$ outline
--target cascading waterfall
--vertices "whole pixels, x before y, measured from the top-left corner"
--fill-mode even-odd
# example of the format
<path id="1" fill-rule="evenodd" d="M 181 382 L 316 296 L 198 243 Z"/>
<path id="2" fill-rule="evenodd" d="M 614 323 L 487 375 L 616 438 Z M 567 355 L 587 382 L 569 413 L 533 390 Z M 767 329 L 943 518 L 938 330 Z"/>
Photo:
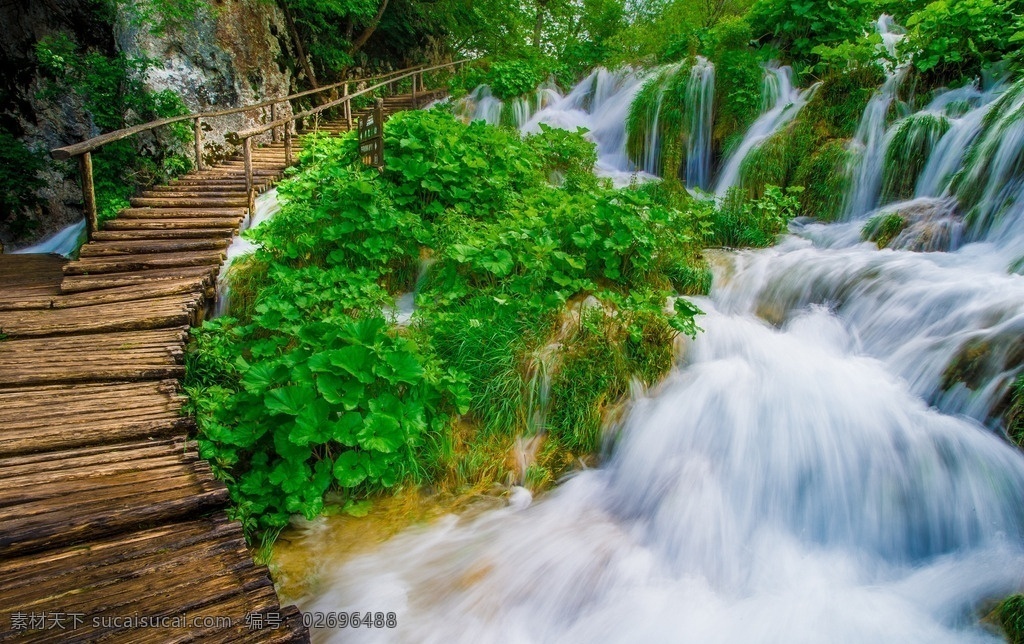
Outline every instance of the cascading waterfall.
<path id="1" fill-rule="evenodd" d="M 601 468 L 580 472 L 537 503 L 517 502 L 465 522 L 452 516 L 402 535 L 337 568 L 326 562 L 317 594 L 298 600 L 305 611 L 393 611 L 399 628 L 316 631 L 319 640 L 429 642 L 565 641 L 834 642 L 998 642 L 979 620 L 993 602 L 1024 588 L 1024 456 L 1000 435 L 999 411 L 1024 359 L 1024 277 L 1009 271 L 1024 255 L 1024 83 L 1011 85 L 941 91 L 924 111 L 949 121 L 920 151 L 927 157 L 916 180 L 916 198 L 880 211 L 932 213 L 929 223 L 968 213 L 971 231 L 943 248 L 913 242 L 930 231 L 905 228 L 891 251 L 860 241 L 872 204 L 840 223 L 797 222 L 777 247 L 756 251 L 711 252 L 716 281 L 711 297 L 699 301 L 704 332 L 686 346 L 680 364 L 660 387 L 636 401 Z M 883 177 L 885 152 L 876 150 L 860 177 Z M 878 149 L 888 135 L 871 123 Z M 865 186 L 854 182 L 850 203 Z"/>
<path id="2" fill-rule="evenodd" d="M 482 120 L 492 125 L 510 124 L 520 130 L 536 112 L 562 97 L 553 81 L 549 80 L 540 86 L 532 95 L 515 98 L 507 102 L 494 97 L 488 85 L 480 85 L 466 97 L 456 102 L 454 109 L 456 114 L 469 121 Z"/>
<path id="3" fill-rule="evenodd" d="M 668 90 L 668 81 L 679 70 L 679 64 L 667 66 L 657 73 L 661 76 L 657 92 L 657 97 L 648 117 L 649 125 L 644 136 L 644 150 L 643 171 L 658 176 L 661 172 L 661 116 L 665 95 Z"/>
<path id="4" fill-rule="evenodd" d="M 9 251 L 13 254 L 56 254 L 68 257 L 75 253 L 85 240 L 86 232 L 86 222 L 83 220 L 67 226 L 39 243 L 17 250 Z"/>
<path id="5" fill-rule="evenodd" d="M 740 144 L 724 163 L 715 187 L 715 196 L 724 197 L 729 189 L 740 185 L 742 163 L 751 152 L 793 120 L 812 97 L 817 85 L 801 90 L 793 85 L 792 70 L 789 66 L 777 67 L 771 66 L 766 69 L 763 88 L 763 99 L 765 111 L 749 128 Z"/>
<path id="6" fill-rule="evenodd" d="M 587 129 L 589 138 L 597 143 L 598 159 L 597 166 L 598 174 L 609 177 L 618 185 L 628 185 L 635 177 L 644 180 L 654 178 L 651 174 L 644 172 L 628 159 L 626 151 L 626 119 L 630 106 L 645 78 L 642 73 L 629 69 L 612 72 L 599 67 L 566 95 L 562 95 L 554 85 L 549 83 L 541 86 L 532 99 L 517 98 L 512 109 L 514 125 L 524 133 L 537 133 L 541 123 L 554 127 L 575 131 L 579 126 Z M 456 114 L 467 120 L 483 120 L 493 125 L 502 124 L 506 106 L 494 97 L 487 86 L 480 86 L 468 97 L 456 102 L 454 109 Z"/>
<path id="7" fill-rule="evenodd" d="M 687 86 L 686 103 L 686 113 L 688 120 L 688 137 L 686 167 L 686 184 L 688 188 L 708 189 L 711 179 L 711 159 L 712 155 L 711 140 L 713 125 L 714 89 L 715 69 L 713 63 L 699 56 L 697 61 L 690 71 L 690 78 Z"/>
<path id="8" fill-rule="evenodd" d="M 280 211 L 281 206 L 278 199 L 277 189 L 273 188 L 257 197 L 252 215 L 243 221 L 238 234 L 233 239 L 227 250 L 225 259 L 217 279 L 217 295 L 213 317 L 218 317 L 227 313 L 230 306 L 231 284 L 231 270 L 233 262 L 239 258 L 252 253 L 259 246 L 242 234 L 245 230 L 252 229 L 269 220 Z"/>
<path id="9" fill-rule="evenodd" d="M 999 84 L 992 89 L 983 93 L 970 86 L 942 93 L 925 109 L 929 112 L 946 115 L 950 123 L 950 129 L 938 143 L 936 148 L 930 156 L 917 182 L 916 197 L 936 197 L 944 195 L 948 190 L 950 181 L 955 171 L 963 162 L 966 151 L 981 132 L 985 117 L 994 99 L 1003 89 Z M 964 113 L 957 114 L 957 110 L 950 111 L 951 107 L 963 106 L 970 108 Z"/>
<path id="10" fill-rule="evenodd" d="M 907 69 L 904 64 L 887 67 L 885 83 L 874 93 L 865 110 L 851 146 L 857 152 L 852 171 L 852 189 L 847 198 L 845 208 L 847 218 L 863 215 L 878 205 L 882 182 L 887 145 L 891 138 L 886 136 L 886 120 L 892 103 L 896 100 L 899 87 Z M 890 56 L 895 57 L 897 45 L 903 37 L 903 32 L 888 15 L 883 15 L 876 24 L 876 29 L 883 39 L 882 45 Z"/>
<path id="11" fill-rule="evenodd" d="M 656 83 L 656 96 L 646 115 L 646 127 L 639 147 L 642 151 L 643 170 L 652 175 L 677 172 L 679 168 L 662 168 L 665 146 L 662 137 L 663 122 L 662 118 L 666 97 L 671 98 L 674 110 L 681 107 L 682 121 L 679 125 L 686 143 L 685 157 L 682 169 L 687 188 L 708 189 L 711 178 L 712 143 L 711 138 L 713 127 L 715 69 L 714 64 L 699 55 L 692 66 L 684 69 L 679 63 L 662 67 L 649 77 L 651 83 Z M 686 85 L 680 85 L 676 76 L 686 72 Z M 678 92 L 681 96 L 670 96 L 674 92 Z"/>

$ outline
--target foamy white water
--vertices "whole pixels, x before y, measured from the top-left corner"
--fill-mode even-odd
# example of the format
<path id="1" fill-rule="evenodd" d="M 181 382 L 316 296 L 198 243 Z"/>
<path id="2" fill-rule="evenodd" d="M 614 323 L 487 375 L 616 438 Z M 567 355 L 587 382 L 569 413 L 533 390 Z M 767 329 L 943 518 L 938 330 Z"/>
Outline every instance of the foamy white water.
<path id="1" fill-rule="evenodd" d="M 513 103 L 514 124 L 523 134 L 540 132 L 539 124 L 574 131 L 580 127 L 588 129 L 587 137 L 596 143 L 598 155 L 596 170 L 598 175 L 610 178 L 617 186 L 624 186 L 635 180 L 643 181 L 657 178 L 629 160 L 626 150 L 626 121 L 632 101 L 643 85 L 645 74 L 629 68 L 612 72 L 599 67 L 564 96 L 551 84 L 541 85 L 533 99 L 518 99 Z M 484 120 L 493 125 L 501 124 L 504 103 L 494 97 L 486 86 L 481 86 L 456 106 L 456 112 L 469 120 Z"/>
<path id="2" fill-rule="evenodd" d="M 765 71 L 763 91 L 763 99 L 765 103 L 765 111 L 750 127 L 738 147 L 723 164 L 715 188 L 715 195 L 723 198 L 729 189 L 740 185 L 742 163 L 751 152 L 793 120 L 812 97 L 818 85 L 802 90 L 794 86 L 792 69 L 786 65 L 782 67 L 768 67 Z"/>
<path id="3" fill-rule="evenodd" d="M 918 182 L 918 198 L 874 211 L 877 191 L 845 222 L 827 225 L 800 220 L 774 249 L 714 254 L 715 282 L 711 297 L 701 300 L 703 333 L 687 345 L 668 380 L 633 406 L 601 468 L 578 473 L 549 495 L 462 522 L 453 517 L 402 534 L 373 552 L 333 568 L 316 594 L 299 601 L 305 611 L 380 611 L 397 613 L 398 628 L 314 631 L 316 641 L 395 642 L 922 642 L 1000 642 L 979 619 L 995 602 L 1024 587 L 1024 456 L 1002 436 L 998 414 L 1024 357 L 1024 277 L 1011 271 L 1024 254 L 1024 182 L 1017 161 L 1024 137 L 1024 82 L 1007 89 L 941 92 L 928 108 L 951 118 L 951 129 L 937 142 Z M 885 127 L 874 120 L 879 103 L 868 106 L 865 147 L 874 149 L 848 199 L 868 194 L 864 181 L 881 180 Z M 861 227 L 875 212 L 898 212 L 910 222 L 889 250 L 861 240 Z M 959 170 L 979 178 L 966 187 L 951 180 Z M 895 47 L 897 32 L 883 32 L 885 46 Z M 618 149 L 612 132 L 605 150 Z"/>
<path id="4" fill-rule="evenodd" d="M 259 246 L 243 232 L 254 228 L 269 220 L 280 211 L 281 206 L 278 200 L 277 189 L 273 188 L 256 197 L 254 212 L 243 221 L 238 234 L 233 239 L 227 250 L 225 259 L 217 279 L 217 295 L 213 317 L 218 317 L 227 313 L 230 307 L 231 281 L 231 267 L 234 261 L 240 257 L 248 255 L 255 251 Z"/>
<path id="5" fill-rule="evenodd" d="M 56 233 L 38 243 L 28 247 L 12 251 L 11 254 L 57 254 L 67 257 L 75 253 L 85 240 L 86 234 L 86 223 L 84 219 L 82 221 L 68 225 Z"/>

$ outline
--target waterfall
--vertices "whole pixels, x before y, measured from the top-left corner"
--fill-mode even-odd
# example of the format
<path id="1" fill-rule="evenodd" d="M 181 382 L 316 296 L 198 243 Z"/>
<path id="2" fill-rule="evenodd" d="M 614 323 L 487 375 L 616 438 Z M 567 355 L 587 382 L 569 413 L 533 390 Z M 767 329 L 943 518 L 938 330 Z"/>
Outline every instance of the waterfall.
<path id="1" fill-rule="evenodd" d="M 888 65 L 886 69 L 886 78 L 882 87 L 870 98 L 850 147 L 858 153 L 852 169 L 852 186 L 845 205 L 846 217 L 851 218 L 865 214 L 877 206 L 880 196 L 887 145 L 892 139 L 886 136 L 886 124 L 891 105 L 896 98 L 900 84 L 907 70 L 907 65 Z M 893 58 L 896 54 L 896 47 L 903 37 L 903 30 L 894 24 L 890 16 L 884 15 L 877 21 L 876 29 L 883 39 L 882 48 Z"/>
<path id="2" fill-rule="evenodd" d="M 691 69 L 686 98 L 686 113 L 688 120 L 688 141 L 686 165 L 686 184 L 688 188 L 697 188 L 706 190 L 710 184 L 711 174 L 711 139 L 713 127 L 713 120 L 715 68 L 711 62 L 699 56 L 696 63 Z"/>
<path id="3" fill-rule="evenodd" d="M 554 80 L 550 79 L 537 88 L 533 94 L 503 101 L 494 96 L 489 86 L 481 85 L 468 95 L 453 104 L 456 115 L 468 121 L 481 120 L 496 126 L 505 124 L 521 129 L 538 110 L 561 98 Z"/>
<path id="4" fill-rule="evenodd" d="M 658 82 L 657 97 L 648 115 L 649 125 L 645 134 L 643 142 L 644 155 L 643 170 L 652 175 L 661 175 L 661 158 L 662 154 L 661 143 L 661 116 L 665 95 L 669 88 L 669 84 L 672 78 L 679 69 L 679 65 L 671 65 L 660 70 L 653 81 Z"/>
<path id="5" fill-rule="evenodd" d="M 85 240 L 86 232 L 86 222 L 83 220 L 67 226 L 37 244 L 10 252 L 12 254 L 56 254 L 68 257 L 75 253 Z"/>
<path id="6" fill-rule="evenodd" d="M 234 237 L 226 252 L 226 257 L 221 267 L 217 280 L 217 297 L 214 309 L 213 317 L 219 317 L 228 313 L 230 306 L 231 284 L 231 271 L 233 263 L 239 258 L 251 254 L 259 246 L 242 233 L 248 230 L 254 228 L 267 221 L 279 212 L 281 207 L 278 198 L 277 189 L 273 188 L 257 197 L 253 214 L 243 221 L 238 234 Z"/>
<path id="7" fill-rule="evenodd" d="M 635 177 L 644 180 L 655 178 L 650 174 L 644 172 L 629 160 L 626 150 L 626 119 L 630 106 L 646 77 L 643 73 L 630 69 L 611 71 L 599 67 L 564 96 L 550 80 L 537 89 L 533 96 L 520 98 L 507 105 L 493 96 L 489 87 L 485 85 L 478 87 L 468 96 L 455 102 L 453 109 L 457 115 L 466 120 L 483 120 L 492 125 L 511 124 L 525 134 L 539 132 L 541 123 L 557 128 L 573 131 L 580 127 L 588 129 L 587 137 L 597 144 L 598 159 L 597 168 L 599 175 L 609 177 L 618 185 L 628 185 Z M 507 122 L 504 114 L 512 114 Z"/>
<path id="8" fill-rule="evenodd" d="M 950 129 L 937 144 L 918 180 L 916 191 L 916 195 L 938 197 L 948 192 L 953 174 L 962 163 L 967 150 L 981 132 L 985 117 L 995 97 L 1002 88 L 998 86 L 992 90 L 982 93 L 972 86 L 940 93 L 925 110 L 931 113 L 945 114 L 950 121 Z M 965 114 L 949 113 L 949 107 L 960 105 L 971 107 Z"/>
<path id="9" fill-rule="evenodd" d="M 1021 372 L 1024 325 L 1024 277 L 1012 272 L 1024 255 L 1024 82 L 938 92 L 923 112 L 884 127 L 898 81 L 895 68 L 864 114 L 857 140 L 862 150 L 850 199 L 852 220 L 832 224 L 798 221 L 777 247 L 755 251 L 708 252 L 715 274 L 713 293 L 699 302 L 705 332 L 686 344 L 669 379 L 633 404 L 607 460 L 598 468 L 579 472 L 546 497 L 463 520 L 451 517 L 409 531 L 341 566 L 324 561 L 318 590 L 299 601 L 304 611 L 394 611 L 399 617 L 397 630 L 355 629 L 316 632 L 321 640 L 449 642 L 511 641 L 886 642 L 996 642 L 980 619 L 995 601 L 1024 587 L 1024 455 L 1005 440 L 1000 418 L 1010 384 Z M 636 73 L 602 73 L 534 116 L 532 121 L 588 125 L 606 163 L 621 163 L 622 132 L 607 121 L 642 81 Z M 796 102 L 788 72 L 775 69 L 765 94 L 769 107 L 735 155 L 742 160 Z M 915 169 L 900 188 L 912 186 L 916 198 L 875 208 L 881 197 L 887 145 L 916 151 Z M 901 218 L 902 227 L 886 250 L 862 240 L 863 215 Z M 893 52 L 900 35 L 888 20 L 881 20 L 882 43 Z M 735 184 L 737 171 L 726 170 L 718 186 Z"/>
<path id="10" fill-rule="evenodd" d="M 771 66 L 766 69 L 762 94 L 766 110 L 750 127 L 736 150 L 732 153 L 724 164 L 715 187 L 715 196 L 724 197 L 728 190 L 740 184 L 740 172 L 743 162 L 751 152 L 793 120 L 812 97 L 817 84 L 803 91 L 793 85 L 792 70 L 789 66 L 779 67 Z"/>
<path id="11" fill-rule="evenodd" d="M 613 72 L 599 67 L 564 96 L 551 102 L 534 114 L 521 129 L 525 134 L 538 132 L 540 123 L 572 131 L 582 126 L 588 130 L 587 136 L 596 143 L 598 155 L 596 167 L 598 175 L 609 177 L 618 185 L 627 185 L 636 177 L 643 179 L 654 178 L 650 174 L 642 172 L 628 157 L 626 149 L 626 122 L 630 107 L 646 78 L 645 74 L 628 68 Z"/>

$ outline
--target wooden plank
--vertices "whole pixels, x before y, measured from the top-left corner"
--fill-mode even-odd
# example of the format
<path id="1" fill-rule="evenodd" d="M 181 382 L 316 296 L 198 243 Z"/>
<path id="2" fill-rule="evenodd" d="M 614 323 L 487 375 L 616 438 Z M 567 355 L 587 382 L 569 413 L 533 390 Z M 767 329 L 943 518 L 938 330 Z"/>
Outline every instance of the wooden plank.
<path id="1" fill-rule="evenodd" d="M 213 208 L 235 206 L 246 206 L 246 197 L 222 197 L 210 198 L 175 196 L 170 196 L 156 197 L 137 197 L 130 199 L 130 203 L 133 208 L 148 207 L 209 207 Z"/>
<path id="2" fill-rule="evenodd" d="M 61 292 L 66 293 L 76 293 L 98 289 L 123 287 L 157 282 L 164 280 L 178 280 L 190 278 L 201 277 L 212 280 L 219 270 L 219 266 L 211 265 L 207 266 L 183 267 L 93 275 L 70 275 L 65 277 L 61 284 Z"/>
<path id="3" fill-rule="evenodd" d="M 226 218 L 230 219 L 243 218 L 248 211 L 244 208 L 206 208 L 184 207 L 147 207 L 145 208 L 129 208 L 120 212 L 118 218 L 137 219 L 153 219 L 194 217 L 203 218 Z"/>
<path id="4" fill-rule="evenodd" d="M 142 271 L 152 269 L 214 265 L 219 265 L 227 255 L 225 249 L 164 253 L 143 253 L 107 256 L 87 257 L 63 266 L 65 275 L 78 275 Z"/>
<path id="5" fill-rule="evenodd" d="M 83 246 L 80 253 L 81 258 L 138 254 L 175 253 L 209 250 L 216 250 L 225 251 L 231 243 L 228 238 L 202 238 L 198 239 L 144 240 L 130 240 L 94 242 Z"/>
<path id="6" fill-rule="evenodd" d="M 99 231 L 93 236 L 94 241 L 158 240 L 196 239 L 209 238 L 230 239 L 237 231 L 237 226 L 233 225 L 231 227 L 217 228 L 205 228 L 189 229 L 185 228 L 167 229 L 109 230 Z"/>
<path id="7" fill-rule="evenodd" d="M 200 295 L 187 293 L 126 304 L 122 303 L 100 304 L 67 309 L 0 311 L 0 331 L 14 338 L 25 337 L 142 330 L 176 327 L 188 324 L 199 302 Z"/>
<path id="8" fill-rule="evenodd" d="M 209 218 L 191 217 L 187 218 L 171 217 L 153 220 L 147 219 L 117 219 L 106 222 L 104 230 L 140 230 L 144 229 L 157 230 L 184 229 L 216 228 L 221 229 L 236 229 L 244 217 L 223 217 Z"/>

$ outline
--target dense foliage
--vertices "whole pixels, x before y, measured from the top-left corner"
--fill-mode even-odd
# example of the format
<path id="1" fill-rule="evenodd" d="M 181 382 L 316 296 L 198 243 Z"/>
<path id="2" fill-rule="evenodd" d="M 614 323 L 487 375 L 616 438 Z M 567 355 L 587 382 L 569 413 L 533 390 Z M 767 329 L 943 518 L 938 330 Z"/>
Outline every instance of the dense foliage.
<path id="1" fill-rule="evenodd" d="M 181 115 L 189 112 L 180 97 L 172 91 L 151 92 L 144 87 L 143 74 L 155 61 L 128 57 L 120 53 L 112 57 L 93 50 L 82 50 L 66 33 L 41 39 L 36 45 L 36 56 L 45 80 L 40 92 L 42 97 L 51 99 L 64 94 L 71 94 L 79 98 L 96 128 L 102 132 L 114 130 L 159 118 Z M 95 191 L 100 219 L 111 218 L 128 205 L 128 200 L 139 187 L 146 187 L 191 169 L 192 163 L 186 148 L 192 141 L 191 125 L 186 122 L 169 126 L 149 136 L 117 141 L 105 146 L 94 155 Z M 158 137 L 154 146 L 152 137 Z"/>
<path id="2" fill-rule="evenodd" d="M 695 308 L 681 298 L 668 310 L 665 300 L 679 288 L 691 293 L 706 285 L 698 250 L 709 232 L 705 207 L 692 207 L 660 188 L 614 190 L 593 176 L 594 148 L 577 133 L 546 129 L 532 138 L 479 123 L 465 126 L 446 113 L 436 112 L 396 114 L 385 126 L 388 166 L 382 177 L 358 165 L 354 137 L 313 139 L 303 152 L 301 169 L 278 188 L 285 205 L 280 214 L 251 234 L 262 247 L 235 270 L 231 316 L 208 322 L 197 332 L 188 360 L 188 387 L 200 424 L 200 447 L 227 482 L 248 529 L 278 529 L 292 513 L 318 514 L 326 498 L 341 508 L 365 494 L 407 482 L 428 482 L 455 490 L 517 477 L 506 464 L 518 436 L 543 435 L 547 444 L 530 480 L 547 482 L 575 460 L 598 449 L 604 417 L 628 394 L 631 379 L 654 384 L 671 365 L 673 336 L 696 333 Z M 394 326 L 389 312 L 394 297 L 418 285 L 412 327 Z M 574 383 L 541 407 L 537 401 L 540 372 L 548 379 L 568 378 Z M 425 279 L 415 277 L 428 264 Z"/>

